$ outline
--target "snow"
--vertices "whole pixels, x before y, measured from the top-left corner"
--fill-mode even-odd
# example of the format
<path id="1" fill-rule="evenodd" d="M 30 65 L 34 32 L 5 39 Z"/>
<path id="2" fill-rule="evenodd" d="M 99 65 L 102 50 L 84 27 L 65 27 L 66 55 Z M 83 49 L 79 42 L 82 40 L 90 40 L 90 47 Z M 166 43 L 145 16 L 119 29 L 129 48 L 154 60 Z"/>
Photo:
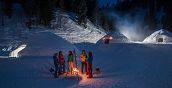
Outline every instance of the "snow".
<path id="1" fill-rule="evenodd" d="M 172 33 L 167 31 L 163 29 L 159 30 L 155 32 L 146 38 L 143 42 L 144 43 L 162 43 L 160 44 L 164 43 L 162 44 L 172 43 Z M 163 42 L 158 42 L 158 39 L 161 38 L 163 39 Z"/>
<path id="2" fill-rule="evenodd" d="M 84 42 L 95 43 L 104 36 L 106 35 L 106 34 L 100 26 L 99 28 L 93 25 L 93 23 L 88 20 L 87 25 L 86 23 L 87 28 L 81 26 L 77 24 L 77 23 L 74 17 L 77 15 L 74 16 L 66 15 L 69 14 L 62 11 L 58 10 L 55 14 L 56 17 L 55 20 L 52 21 L 52 27 L 54 27 L 56 33 L 54 33 L 61 37 L 65 39 L 71 43 L 82 43 Z M 58 21 L 61 20 L 61 22 Z"/>
<path id="3" fill-rule="evenodd" d="M 65 78 L 61 77 L 56 79 L 52 77 L 54 76 L 47 70 L 51 67 L 53 67 L 53 62 L 52 55 L 38 56 L 24 56 L 19 59 L 0 59 L 1 64 L 0 65 L 0 87 L 3 88 L 24 88 L 22 87 L 29 88 L 45 88 L 49 87 L 68 88 L 125 88 L 172 88 L 172 75 L 171 77 L 172 69 L 171 65 L 172 61 L 171 56 L 172 58 L 171 51 L 172 53 L 171 45 L 166 44 L 166 45 L 143 44 L 115 43 L 107 45 L 103 44 L 97 44 L 83 43 L 81 44 L 75 44 L 76 48 L 80 51 L 84 49 L 93 51 L 94 58 L 93 63 L 93 68 L 99 67 L 101 70 L 101 74 L 94 74 L 94 79 L 87 79 L 85 75 L 79 75 L 81 78 L 81 80 L 77 80 L 74 78 Z M 64 43 L 67 43 L 59 38 L 61 44 L 62 42 L 66 48 L 69 46 Z M 47 50 L 48 48 L 50 46 L 47 46 Z"/>
<path id="4" fill-rule="evenodd" d="M 51 87 L 62 88 L 66 88 L 75 84 L 77 84 L 78 81 L 71 78 L 71 79 L 64 78 L 54 79 L 52 75 L 52 74 L 48 73 L 50 72 L 48 71 L 51 66 L 49 62 L 52 60 L 51 57 L 23 57 L 20 59 L 1 59 L 1 65 L 0 63 L 1 68 L 0 75 L 0 88 L 47 88 Z"/>
<path id="5" fill-rule="evenodd" d="M 69 50 L 74 50 L 75 48 L 76 47 L 69 42 L 65 40 L 51 32 L 47 31 L 39 31 L 41 32 L 36 32 L 30 35 L 26 41 L 27 47 L 23 50 L 21 52 L 21 56 L 52 56 L 54 53 L 59 51 L 62 50 L 65 52 L 67 52 Z"/>
<path id="6" fill-rule="evenodd" d="M 27 45 L 22 45 L 20 46 L 16 49 L 11 52 L 10 53 L 9 57 L 14 57 L 15 58 L 19 57 L 19 52 L 23 50 L 25 48 L 26 48 Z"/>
<path id="7" fill-rule="evenodd" d="M 83 48 L 82 46 L 84 45 L 77 45 L 80 50 L 85 49 L 86 47 L 87 51 L 92 50 L 94 53 L 94 68 L 98 67 L 101 68 L 102 73 L 98 75 L 94 75 L 95 79 L 88 79 L 84 78 L 84 79 L 80 81 L 79 85 L 77 84 L 73 87 L 93 88 L 97 87 L 98 88 L 170 88 L 172 87 L 171 82 L 172 84 L 172 79 L 171 81 L 172 76 L 170 75 L 172 71 L 171 68 L 171 61 L 172 63 L 171 57 L 172 57 L 171 53 L 172 49 L 171 50 L 172 45 L 158 45 L 148 44 L 120 43 L 115 43 L 107 45 L 101 44 L 96 45 L 92 44 L 86 44 Z"/>

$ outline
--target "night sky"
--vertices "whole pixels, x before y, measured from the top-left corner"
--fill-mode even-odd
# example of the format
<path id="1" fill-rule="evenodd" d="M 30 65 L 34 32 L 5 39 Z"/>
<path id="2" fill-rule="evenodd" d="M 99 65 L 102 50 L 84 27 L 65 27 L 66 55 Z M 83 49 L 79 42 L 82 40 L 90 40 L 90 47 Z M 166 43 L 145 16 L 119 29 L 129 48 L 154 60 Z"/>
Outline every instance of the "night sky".
<path id="1" fill-rule="evenodd" d="M 109 5 L 117 3 L 117 0 L 97 0 L 99 1 L 99 5 L 100 7 L 103 6 L 107 5 L 108 2 L 109 4 Z"/>

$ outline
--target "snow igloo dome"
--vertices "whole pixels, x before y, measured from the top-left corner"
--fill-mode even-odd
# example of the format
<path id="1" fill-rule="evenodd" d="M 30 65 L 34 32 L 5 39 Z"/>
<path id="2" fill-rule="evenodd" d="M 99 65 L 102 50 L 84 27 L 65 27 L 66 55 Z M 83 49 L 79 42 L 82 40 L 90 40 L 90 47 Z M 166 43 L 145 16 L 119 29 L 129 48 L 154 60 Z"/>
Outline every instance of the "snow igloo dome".
<path id="1" fill-rule="evenodd" d="M 103 43 L 107 44 L 112 43 L 129 43 L 130 41 L 128 38 L 121 33 L 119 32 L 113 32 L 111 33 L 110 33 L 106 35 L 97 42 L 99 43 Z"/>
<path id="2" fill-rule="evenodd" d="M 155 32 L 146 38 L 143 42 L 144 43 L 172 43 L 172 33 L 166 30 L 162 29 L 160 30 L 159 30 Z"/>

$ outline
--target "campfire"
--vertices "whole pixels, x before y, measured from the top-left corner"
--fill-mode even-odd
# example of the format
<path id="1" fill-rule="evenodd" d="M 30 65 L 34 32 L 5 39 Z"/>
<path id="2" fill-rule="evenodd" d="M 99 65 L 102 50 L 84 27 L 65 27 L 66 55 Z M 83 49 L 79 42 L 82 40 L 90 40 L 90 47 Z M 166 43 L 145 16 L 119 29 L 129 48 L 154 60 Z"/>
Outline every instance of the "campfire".
<path id="1" fill-rule="evenodd" d="M 79 70 L 76 68 L 73 69 L 73 74 L 76 75 L 80 74 L 79 73 Z"/>

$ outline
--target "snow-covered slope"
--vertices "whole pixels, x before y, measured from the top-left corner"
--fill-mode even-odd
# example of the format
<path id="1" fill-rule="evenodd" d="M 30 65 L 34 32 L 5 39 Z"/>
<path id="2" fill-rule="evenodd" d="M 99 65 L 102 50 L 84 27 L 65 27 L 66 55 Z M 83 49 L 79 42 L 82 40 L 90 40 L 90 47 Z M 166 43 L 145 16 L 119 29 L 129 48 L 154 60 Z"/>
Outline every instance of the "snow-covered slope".
<path id="1" fill-rule="evenodd" d="M 21 51 L 21 56 L 51 56 L 56 52 L 61 51 L 59 50 L 63 50 L 63 52 L 67 53 L 69 49 L 70 50 L 74 50 L 75 48 L 76 47 L 69 42 L 56 35 L 55 34 L 48 31 L 41 31 L 43 32 L 38 32 L 34 33 L 31 35 L 29 37 L 26 42 L 27 46 L 24 50 Z"/>
<path id="2" fill-rule="evenodd" d="M 99 27 L 99 29 L 95 26 L 88 20 L 87 25 L 86 23 L 87 27 L 88 28 L 85 28 L 79 25 L 78 25 L 74 18 L 75 14 L 72 18 L 72 16 L 67 14 L 67 13 L 61 11 L 57 11 L 56 13 L 56 17 L 55 20 L 52 21 L 52 27 L 56 30 L 56 34 L 61 37 L 72 43 L 80 43 L 84 42 L 95 43 L 105 35 L 107 34 L 103 31 L 103 29 Z M 62 21 L 59 21 L 60 20 Z"/>
<path id="3" fill-rule="evenodd" d="M 169 32 L 163 29 L 159 30 L 155 32 L 146 38 L 143 42 L 144 43 L 172 43 L 172 33 Z M 158 42 L 158 38 L 159 40 L 161 37 L 162 41 L 160 42 Z"/>

